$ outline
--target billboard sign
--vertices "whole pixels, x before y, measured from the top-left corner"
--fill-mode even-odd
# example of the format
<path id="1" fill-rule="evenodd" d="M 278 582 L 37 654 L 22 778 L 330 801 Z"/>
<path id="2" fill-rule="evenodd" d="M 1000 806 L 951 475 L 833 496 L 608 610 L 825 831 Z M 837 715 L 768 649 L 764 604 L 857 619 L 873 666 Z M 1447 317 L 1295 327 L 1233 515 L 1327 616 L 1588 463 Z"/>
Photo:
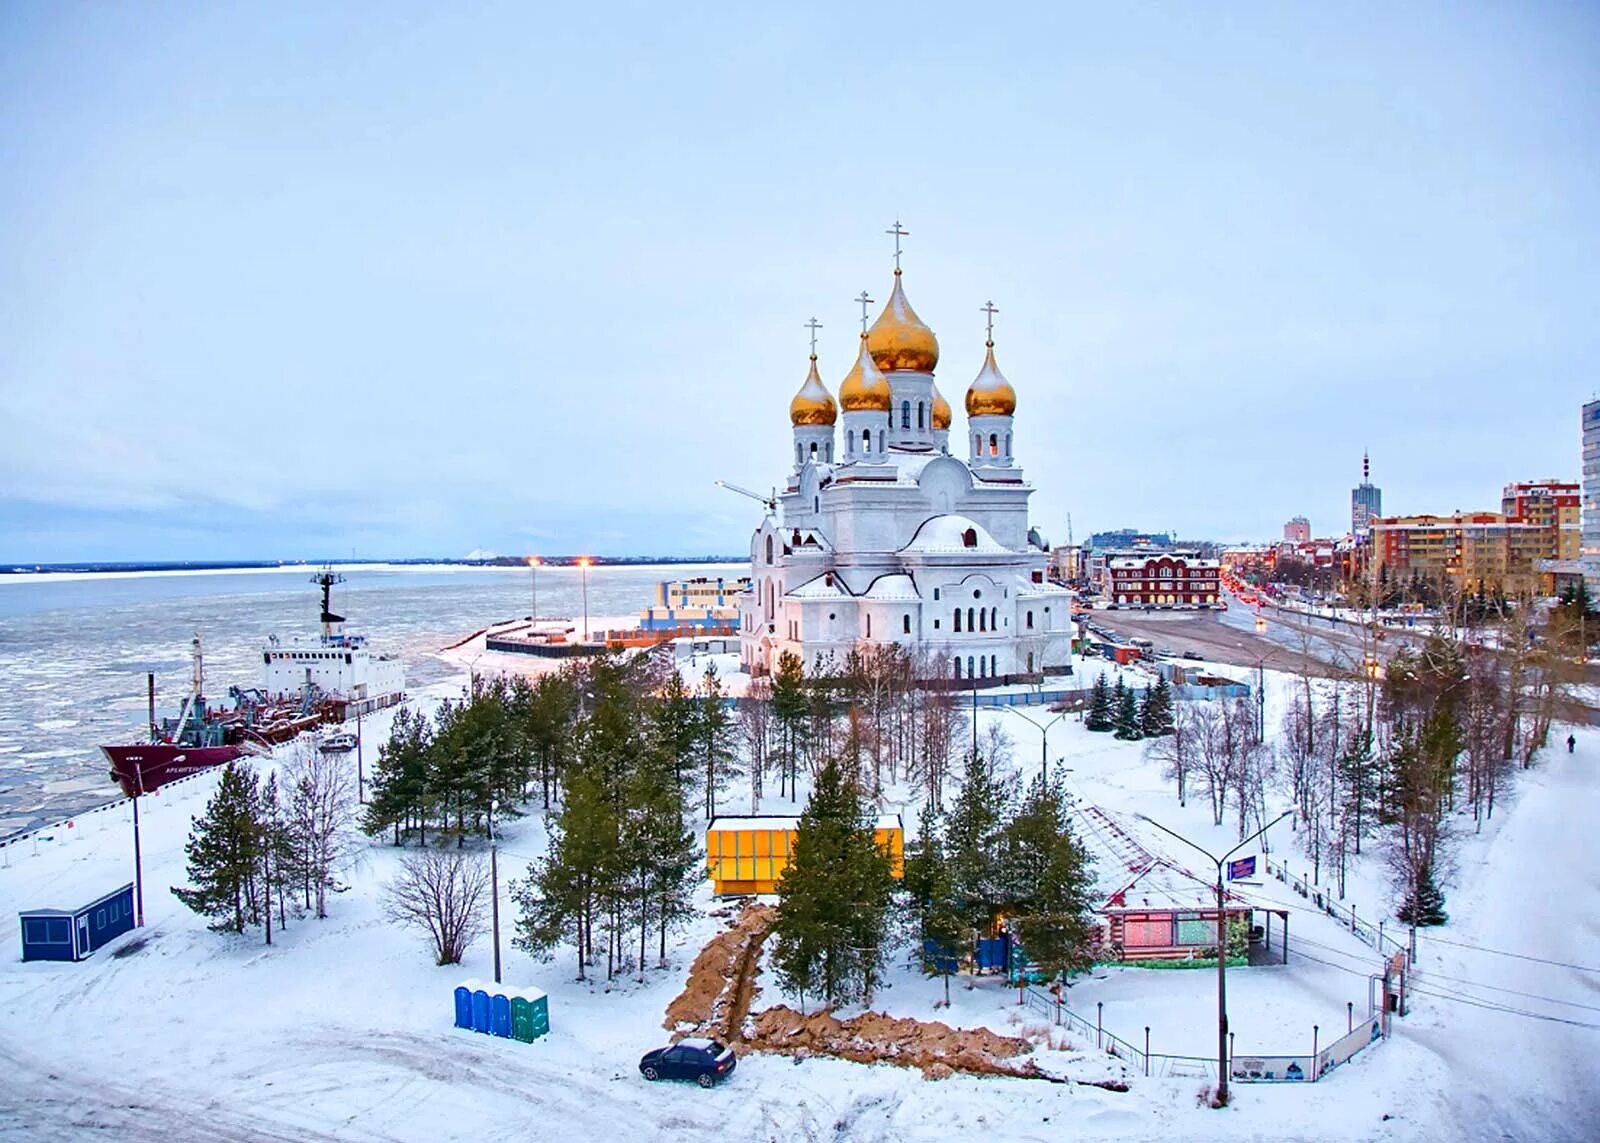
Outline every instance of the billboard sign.
<path id="1" fill-rule="evenodd" d="M 1257 862 L 1256 855 L 1227 862 L 1227 876 L 1229 881 L 1250 878 L 1256 876 Z"/>

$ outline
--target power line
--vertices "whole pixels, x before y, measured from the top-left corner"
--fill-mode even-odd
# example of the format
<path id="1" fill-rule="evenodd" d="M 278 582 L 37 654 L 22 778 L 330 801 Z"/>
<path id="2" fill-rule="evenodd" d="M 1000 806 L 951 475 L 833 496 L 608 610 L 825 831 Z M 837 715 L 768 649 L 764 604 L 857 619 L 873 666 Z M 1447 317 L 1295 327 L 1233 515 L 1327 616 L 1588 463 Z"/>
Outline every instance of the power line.
<path id="1" fill-rule="evenodd" d="M 1600 1012 L 1600 1006 L 1550 997 L 1451 976 L 1431 970 L 1423 970 L 1423 974 L 1428 981 L 1445 980 L 1461 986 L 1485 989 L 1535 1000 L 1551 1004 Z"/>
<path id="2" fill-rule="evenodd" d="M 1600 1030 L 1600 1023 L 1588 1022 L 1560 1016 L 1539 1013 L 1500 1004 L 1480 998 L 1476 999 L 1453 993 L 1435 991 L 1418 984 L 1412 984 L 1407 986 L 1414 995 L 1421 995 L 1531 1019 L 1564 1024 L 1584 1028 Z"/>
<path id="3" fill-rule="evenodd" d="M 1585 972 L 1600 974 L 1600 967 L 1587 966 L 1524 954 L 1495 949 L 1463 942 L 1453 941 L 1445 938 L 1419 932 L 1417 937 L 1432 942 L 1484 953 L 1502 956 Z"/>

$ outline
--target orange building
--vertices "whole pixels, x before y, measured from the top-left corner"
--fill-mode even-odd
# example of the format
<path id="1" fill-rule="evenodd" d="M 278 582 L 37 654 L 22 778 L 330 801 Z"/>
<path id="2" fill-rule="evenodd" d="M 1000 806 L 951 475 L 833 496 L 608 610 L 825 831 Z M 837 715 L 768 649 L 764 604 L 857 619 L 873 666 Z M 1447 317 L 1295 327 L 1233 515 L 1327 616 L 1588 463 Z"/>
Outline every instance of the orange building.
<path id="1" fill-rule="evenodd" d="M 1414 573 L 1432 582 L 1448 582 L 1462 592 L 1502 590 L 1508 596 L 1536 594 L 1544 589 L 1540 564 L 1551 543 L 1551 528 L 1501 513 L 1482 512 L 1376 518 L 1372 522 L 1372 554 L 1377 564 L 1374 575 L 1386 568 L 1391 579 L 1408 578 Z"/>
<path id="2" fill-rule="evenodd" d="M 1581 558 L 1581 499 L 1578 483 L 1548 479 L 1506 485 L 1502 494 L 1502 513 L 1541 526 L 1547 530 L 1546 547 L 1540 557 L 1547 559 L 1574 560 Z"/>
<path id="3" fill-rule="evenodd" d="M 798 817 L 760 815 L 724 815 L 713 819 L 707 828 L 707 867 L 715 895 L 754 894 L 774 894 L 793 852 L 798 829 Z M 878 816 L 875 826 L 875 839 L 880 849 L 890 857 L 893 876 L 902 877 L 904 841 L 902 819 L 894 814 Z"/>

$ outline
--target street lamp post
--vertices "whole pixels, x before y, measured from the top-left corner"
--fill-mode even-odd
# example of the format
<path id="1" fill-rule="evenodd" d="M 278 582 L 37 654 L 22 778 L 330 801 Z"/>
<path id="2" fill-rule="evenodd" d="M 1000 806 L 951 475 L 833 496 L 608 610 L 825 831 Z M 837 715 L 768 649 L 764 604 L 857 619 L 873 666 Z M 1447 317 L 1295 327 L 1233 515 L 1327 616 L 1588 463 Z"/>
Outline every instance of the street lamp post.
<path id="1" fill-rule="evenodd" d="M 537 624 L 537 570 L 540 565 L 539 556 L 529 556 L 527 562 L 530 570 L 532 615 L 531 616 L 531 627 L 536 628 Z"/>
<path id="2" fill-rule="evenodd" d="M 1228 1098 L 1228 1042 L 1229 1032 L 1226 1008 L 1226 981 L 1225 972 L 1227 945 L 1227 928 L 1224 881 L 1224 867 L 1229 858 L 1264 834 L 1274 825 L 1292 815 L 1293 811 L 1289 810 L 1264 825 L 1254 834 L 1239 843 L 1219 858 L 1194 843 L 1143 814 L 1137 815 L 1139 819 L 1158 829 L 1200 853 L 1215 864 L 1216 871 L 1215 892 L 1216 896 L 1218 944 L 1218 1061 L 1219 1067 L 1218 1106 L 1226 1105 Z"/>
<path id="3" fill-rule="evenodd" d="M 583 638 L 586 643 L 589 639 L 589 618 L 587 594 L 587 572 L 591 562 L 588 557 L 581 557 L 578 561 L 581 573 L 583 608 Z"/>
<path id="4" fill-rule="evenodd" d="M 1065 711 L 1058 714 L 1047 722 L 1042 723 L 1015 707 L 1008 706 L 1001 708 L 1020 717 L 1041 730 L 1041 778 L 1047 778 L 1048 772 L 1048 756 L 1047 751 L 1048 735 L 1051 728 L 1069 713 Z"/>

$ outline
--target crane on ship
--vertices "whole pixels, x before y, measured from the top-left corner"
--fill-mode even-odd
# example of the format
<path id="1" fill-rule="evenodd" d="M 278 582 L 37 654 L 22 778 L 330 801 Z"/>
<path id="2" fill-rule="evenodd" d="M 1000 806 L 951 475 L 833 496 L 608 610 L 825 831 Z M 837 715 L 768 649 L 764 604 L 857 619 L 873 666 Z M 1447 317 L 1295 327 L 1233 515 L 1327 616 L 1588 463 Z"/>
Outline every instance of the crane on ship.
<path id="1" fill-rule="evenodd" d="M 777 510 L 777 502 L 776 489 L 774 488 L 769 496 L 765 496 L 732 483 L 720 479 L 713 482 L 718 486 L 762 503 L 768 512 L 775 514 Z"/>

